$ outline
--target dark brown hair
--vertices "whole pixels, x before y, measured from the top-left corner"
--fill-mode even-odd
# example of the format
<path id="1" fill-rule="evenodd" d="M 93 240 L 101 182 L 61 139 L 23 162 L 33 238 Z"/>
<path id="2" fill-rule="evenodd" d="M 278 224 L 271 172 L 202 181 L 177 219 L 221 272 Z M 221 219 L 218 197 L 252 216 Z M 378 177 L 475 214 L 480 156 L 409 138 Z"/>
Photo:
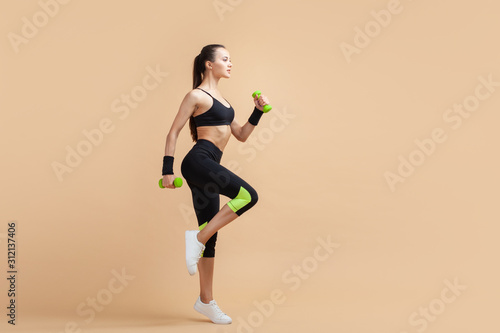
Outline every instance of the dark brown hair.
<path id="1" fill-rule="evenodd" d="M 219 48 L 225 48 L 225 46 L 218 44 L 212 44 L 204 46 L 199 55 L 195 57 L 194 61 L 193 72 L 193 89 L 197 88 L 203 81 L 204 75 L 206 69 L 205 65 L 206 61 L 214 62 L 215 60 L 216 50 Z M 192 138 L 194 142 L 198 141 L 196 128 L 193 117 L 191 115 L 189 124 Z"/>

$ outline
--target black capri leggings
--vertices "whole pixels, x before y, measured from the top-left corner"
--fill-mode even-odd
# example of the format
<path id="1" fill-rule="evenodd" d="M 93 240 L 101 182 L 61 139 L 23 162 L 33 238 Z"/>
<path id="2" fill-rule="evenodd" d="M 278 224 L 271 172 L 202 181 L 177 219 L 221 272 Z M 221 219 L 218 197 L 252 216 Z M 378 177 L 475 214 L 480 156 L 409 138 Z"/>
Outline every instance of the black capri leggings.
<path id="1" fill-rule="evenodd" d="M 226 204 L 239 216 L 248 210 L 256 204 L 258 200 L 257 192 L 247 183 L 231 171 L 220 165 L 223 152 L 211 142 L 203 139 L 199 139 L 183 160 L 181 164 L 181 172 L 192 192 L 193 203 L 200 230 L 220 211 L 220 194 L 232 199 Z M 217 232 L 206 242 L 203 257 L 215 257 L 215 245 L 217 238 Z"/>

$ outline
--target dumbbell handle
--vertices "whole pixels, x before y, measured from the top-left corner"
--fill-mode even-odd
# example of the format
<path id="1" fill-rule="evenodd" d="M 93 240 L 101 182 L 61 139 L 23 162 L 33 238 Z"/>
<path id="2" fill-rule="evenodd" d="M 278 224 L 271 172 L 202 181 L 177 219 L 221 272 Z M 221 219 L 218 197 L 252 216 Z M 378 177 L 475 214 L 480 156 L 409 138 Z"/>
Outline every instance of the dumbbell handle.
<path id="1" fill-rule="evenodd" d="M 178 178 L 175 178 L 173 183 L 176 188 L 180 188 L 182 186 L 183 182 L 181 178 L 180 177 L 176 177 Z M 159 183 L 158 183 L 160 188 L 164 189 L 166 187 L 164 187 L 162 182 L 163 178 L 160 178 Z"/>
<path id="2" fill-rule="evenodd" d="M 272 107 L 271 105 L 267 104 L 263 106 L 263 112 L 266 113 L 270 111 L 271 111 Z M 256 91 L 252 94 L 253 98 L 258 97 L 262 96 L 261 95 L 261 91 L 259 90 Z"/>

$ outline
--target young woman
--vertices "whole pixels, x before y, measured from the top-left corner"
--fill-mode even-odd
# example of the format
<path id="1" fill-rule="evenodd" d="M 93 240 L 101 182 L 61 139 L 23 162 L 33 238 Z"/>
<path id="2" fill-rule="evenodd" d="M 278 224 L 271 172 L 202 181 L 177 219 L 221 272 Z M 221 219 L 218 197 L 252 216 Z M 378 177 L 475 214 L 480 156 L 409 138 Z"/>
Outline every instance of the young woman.
<path id="1" fill-rule="evenodd" d="M 196 143 L 182 161 L 181 172 L 191 190 L 194 208 L 198 220 L 199 230 L 190 230 L 185 232 L 186 252 L 186 263 L 189 274 L 194 275 L 198 267 L 200 279 L 200 294 L 194 306 L 195 310 L 206 316 L 215 324 L 231 324 L 231 318 L 222 312 L 213 298 L 212 288 L 213 282 L 215 247 L 217 231 L 231 222 L 255 205 L 258 199 L 257 192 L 247 183 L 231 171 L 220 165 L 222 153 L 232 133 L 242 143 L 249 137 L 263 114 L 263 106 L 270 103 L 264 95 L 254 98 L 255 107 L 247 123 L 242 126 L 234 118 L 234 110 L 228 101 L 224 99 L 218 89 L 218 83 L 221 78 L 230 78 L 232 65 L 229 53 L 222 44 L 206 45 L 194 60 L 193 79 L 193 89 L 184 98 L 167 136 L 162 174 L 163 174 L 163 186 L 174 190 L 173 182 L 175 178 L 173 170 L 174 154 L 178 135 L 189 119 L 191 135 Z M 220 209 L 220 194 L 232 199 Z"/>

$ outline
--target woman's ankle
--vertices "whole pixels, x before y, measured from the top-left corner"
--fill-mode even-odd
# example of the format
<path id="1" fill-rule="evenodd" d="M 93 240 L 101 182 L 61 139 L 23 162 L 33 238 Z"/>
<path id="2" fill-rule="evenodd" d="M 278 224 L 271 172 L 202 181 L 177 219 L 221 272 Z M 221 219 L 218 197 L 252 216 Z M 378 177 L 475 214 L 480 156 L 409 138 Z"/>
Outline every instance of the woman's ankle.
<path id="1" fill-rule="evenodd" d="M 200 299 L 202 303 L 206 304 L 211 303 L 209 302 L 213 300 L 213 297 L 211 296 L 201 296 L 200 294 Z"/>

